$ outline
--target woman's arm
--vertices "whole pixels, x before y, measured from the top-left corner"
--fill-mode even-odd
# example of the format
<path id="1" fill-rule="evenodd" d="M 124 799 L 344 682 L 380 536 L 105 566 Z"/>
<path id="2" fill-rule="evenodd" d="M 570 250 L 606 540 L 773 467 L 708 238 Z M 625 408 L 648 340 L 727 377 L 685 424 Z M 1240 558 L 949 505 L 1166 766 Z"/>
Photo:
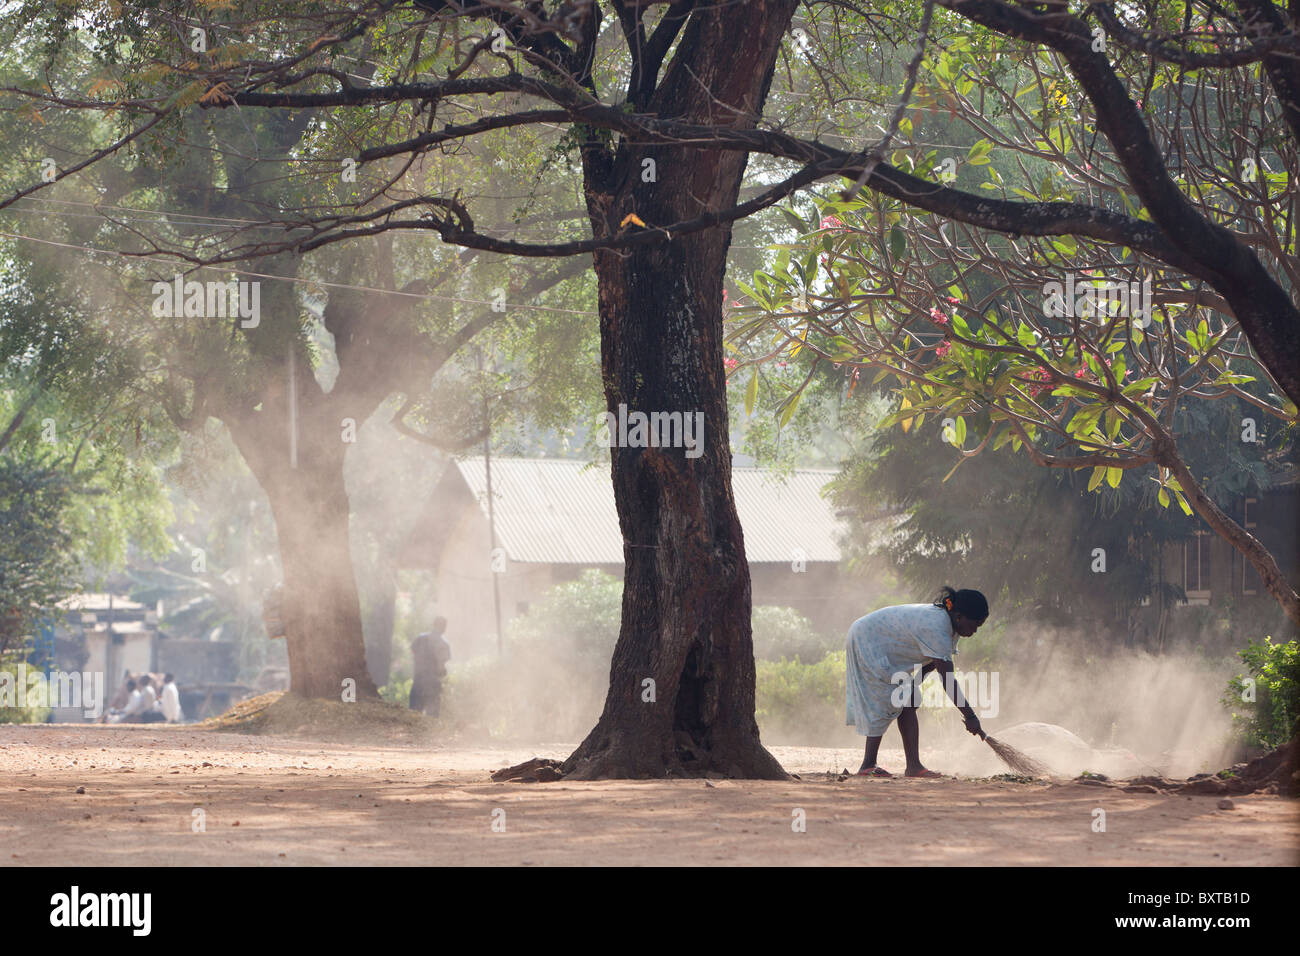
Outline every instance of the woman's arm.
<path id="1" fill-rule="evenodd" d="M 966 700 L 958 683 L 953 676 L 954 665 L 952 661 L 942 660 L 936 660 L 922 667 L 922 676 L 932 668 L 938 673 L 942 681 L 946 692 L 963 716 L 966 728 L 971 734 L 981 735 L 980 721 Z"/>

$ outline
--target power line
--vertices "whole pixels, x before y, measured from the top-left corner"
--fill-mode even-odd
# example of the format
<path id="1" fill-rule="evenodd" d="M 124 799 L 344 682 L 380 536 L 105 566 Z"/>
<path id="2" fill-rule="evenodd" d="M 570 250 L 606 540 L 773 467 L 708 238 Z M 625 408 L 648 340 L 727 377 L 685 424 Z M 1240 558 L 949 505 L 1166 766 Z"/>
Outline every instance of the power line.
<path id="1" fill-rule="evenodd" d="M 478 300 L 427 293 L 413 293 L 352 284 L 265 273 L 230 267 L 200 265 L 192 268 L 209 270 L 307 285 L 424 299 L 492 307 L 495 303 L 491 300 Z M 122 252 L 83 245 L 67 243 L 16 233 L 0 232 L 0 238 L 23 240 L 92 254 L 125 257 Z M 545 306 L 506 303 L 509 308 L 530 311 L 544 311 L 587 316 L 598 316 L 599 312 Z M 134 259 L 175 265 L 175 261 L 155 256 L 130 256 Z"/>

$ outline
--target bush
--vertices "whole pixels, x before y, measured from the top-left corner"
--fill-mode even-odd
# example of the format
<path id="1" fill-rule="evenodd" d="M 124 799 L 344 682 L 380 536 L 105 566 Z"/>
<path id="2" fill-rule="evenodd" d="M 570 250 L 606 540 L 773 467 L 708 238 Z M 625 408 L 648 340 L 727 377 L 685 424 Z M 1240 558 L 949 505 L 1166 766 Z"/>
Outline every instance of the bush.
<path id="1" fill-rule="evenodd" d="M 5 657 L 0 657 L 0 670 L 9 676 L 0 682 L 0 724 L 22 724 L 46 722 L 51 712 L 48 707 L 35 705 L 27 702 L 49 699 L 49 682 L 42 673 L 37 681 L 28 681 L 31 672 L 16 655 L 11 655 L 7 663 Z M 18 708 L 18 684 L 23 681 L 24 695 L 24 706 Z"/>
<path id="2" fill-rule="evenodd" d="M 571 741 L 581 739 L 597 721 L 608 687 L 609 667 L 620 626 L 622 581 L 598 570 L 587 570 L 573 581 L 556 586 L 526 614 L 511 621 L 506 637 L 504 658 L 480 657 L 452 670 L 444 687 L 443 714 L 453 732 L 498 740 Z"/>
<path id="3" fill-rule="evenodd" d="M 1276 644 L 1267 635 L 1262 643 L 1251 642 L 1247 648 L 1238 652 L 1238 656 L 1249 666 L 1250 675 L 1238 675 L 1230 680 L 1223 702 L 1231 710 L 1234 723 L 1246 745 L 1272 750 L 1290 741 L 1300 729 L 1300 646 L 1294 641 Z"/>
<path id="4" fill-rule="evenodd" d="M 760 661 L 798 660 L 811 664 L 821 661 L 827 653 L 843 647 L 844 637 L 829 638 L 817 632 L 809 620 L 791 607 L 759 606 L 752 610 L 752 631 L 755 658 Z"/>
<path id="5" fill-rule="evenodd" d="M 798 660 L 757 661 L 756 714 L 764 739 L 770 742 L 777 740 L 806 744 L 842 741 L 833 738 L 844 736 L 846 651 L 829 651 L 817 663 L 805 664 Z"/>
<path id="6" fill-rule="evenodd" d="M 621 624 L 622 582 L 602 571 L 586 570 L 576 579 L 551 589 L 530 611 L 509 623 L 504 658 L 481 657 L 454 668 L 446 680 L 442 714 L 451 732 L 498 741 L 556 742 L 581 740 L 597 721 L 608 689 L 610 663 Z M 752 628 L 759 671 L 759 719 L 764 720 L 763 701 L 768 701 L 768 723 L 795 732 L 817 720 L 830 727 L 843 724 L 844 651 L 827 652 L 841 643 L 818 633 L 808 620 L 791 608 L 755 607 Z M 410 683 L 395 681 L 380 692 L 385 698 L 404 704 Z"/>
<path id="7" fill-rule="evenodd" d="M 395 678 L 379 689 L 380 699 L 404 706 L 409 706 L 410 694 L 413 678 Z"/>

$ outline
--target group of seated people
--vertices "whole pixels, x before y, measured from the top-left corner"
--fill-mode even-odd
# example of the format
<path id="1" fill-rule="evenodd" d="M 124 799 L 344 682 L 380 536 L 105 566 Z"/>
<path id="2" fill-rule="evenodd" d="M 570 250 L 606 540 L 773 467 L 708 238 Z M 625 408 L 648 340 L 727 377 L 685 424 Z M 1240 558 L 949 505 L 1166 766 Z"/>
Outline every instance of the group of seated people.
<path id="1" fill-rule="evenodd" d="M 174 675 L 167 673 L 163 678 L 161 689 L 157 688 L 155 676 L 145 672 L 132 678 L 128 672 L 124 684 L 112 701 L 107 716 L 107 722 L 122 723 L 180 722 L 184 716 L 180 703 L 179 692 L 175 683 Z"/>

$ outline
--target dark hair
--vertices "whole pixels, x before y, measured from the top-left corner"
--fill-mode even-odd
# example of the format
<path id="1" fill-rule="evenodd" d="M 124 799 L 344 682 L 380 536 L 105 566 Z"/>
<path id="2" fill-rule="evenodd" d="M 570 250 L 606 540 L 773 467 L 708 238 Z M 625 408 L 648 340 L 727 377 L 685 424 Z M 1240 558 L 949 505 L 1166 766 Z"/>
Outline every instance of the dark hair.
<path id="1" fill-rule="evenodd" d="M 126 682 L 126 688 L 129 690 L 134 690 L 136 687 L 136 683 L 134 679 L 128 679 Z"/>
<path id="2" fill-rule="evenodd" d="M 988 603 L 985 597 L 980 591 L 972 589 L 955 590 L 947 585 L 940 589 L 939 597 L 935 602 L 935 606 L 944 607 L 949 610 L 960 612 L 966 617 L 977 622 L 982 622 L 988 617 L 989 611 Z M 947 604 L 950 599 L 951 605 Z"/>
<path id="3" fill-rule="evenodd" d="M 167 673 L 164 678 L 164 683 L 169 683 L 174 681 L 174 675 L 170 673 Z"/>

